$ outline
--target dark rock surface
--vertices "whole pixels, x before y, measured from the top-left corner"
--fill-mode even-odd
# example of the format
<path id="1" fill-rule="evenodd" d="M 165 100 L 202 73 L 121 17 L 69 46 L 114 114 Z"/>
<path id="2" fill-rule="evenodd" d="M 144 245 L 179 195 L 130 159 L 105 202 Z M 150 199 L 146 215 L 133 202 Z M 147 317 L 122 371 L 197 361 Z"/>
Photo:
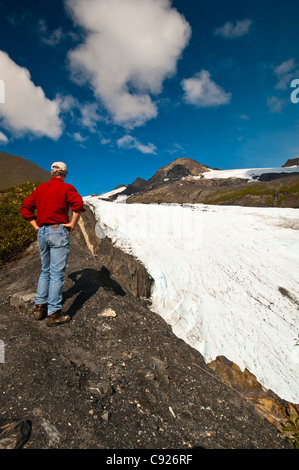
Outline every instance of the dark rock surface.
<path id="1" fill-rule="evenodd" d="M 142 178 L 138 177 L 139 178 L 136 178 L 134 182 L 128 185 L 124 191 L 123 190 L 122 194 L 129 195 L 142 191 L 146 185 L 146 180 Z"/>
<path id="2" fill-rule="evenodd" d="M 30 423 L 30 434 L 24 448 L 32 449 L 187 449 L 191 452 L 197 449 L 293 449 L 293 445 L 254 406 L 251 402 L 222 381 L 204 361 L 200 353 L 176 337 L 163 319 L 131 294 L 122 292 L 118 283 L 104 270 L 101 255 L 93 255 L 80 243 L 80 239 L 72 235 L 71 248 L 65 278 L 63 310 L 71 315 L 70 323 L 52 328 L 47 327 L 44 321 L 37 322 L 26 307 L 26 301 L 21 308 L 10 299 L 17 293 L 34 294 L 40 271 L 40 260 L 36 245 L 21 259 L 4 266 L 0 271 L 0 336 L 5 348 L 5 361 L 0 364 L 0 430 L 9 423 Z M 6 439 L 7 449 L 14 445 Z"/>
<path id="3" fill-rule="evenodd" d="M 149 192 L 166 184 L 166 181 L 168 186 L 175 182 L 180 180 L 185 177 L 190 176 L 197 176 L 209 170 L 209 167 L 201 164 L 195 160 L 188 158 L 178 158 L 164 167 L 162 167 L 148 180 L 137 177 L 134 182 L 126 186 L 122 192 L 110 196 L 107 200 L 114 201 L 120 194 L 129 196 L 137 194 Z"/>
<path id="4" fill-rule="evenodd" d="M 168 203 L 191 204 L 199 203 L 203 204 L 234 205 L 256 207 L 286 207 L 299 208 L 299 176 L 298 172 L 291 175 L 284 175 L 268 174 L 260 181 L 248 183 L 246 180 L 238 178 L 218 179 L 183 179 L 175 181 L 165 182 L 143 192 L 131 195 L 126 201 L 128 204 L 133 203 Z"/>
<path id="5" fill-rule="evenodd" d="M 189 175 L 197 176 L 211 169 L 208 166 L 200 164 L 198 161 L 188 158 L 177 158 L 172 162 L 164 167 L 162 167 L 147 181 L 146 190 L 153 188 L 161 184 L 163 184 L 165 179 L 168 179 L 170 181 L 176 181 L 176 180 Z"/>
<path id="6" fill-rule="evenodd" d="M 299 166 L 299 157 L 295 158 L 286 160 L 288 161 L 284 164 L 283 166 L 282 164 L 282 167 Z"/>
<path id="7" fill-rule="evenodd" d="M 258 176 L 252 178 L 261 181 L 271 181 L 277 179 L 288 178 L 291 176 L 298 177 L 298 172 L 286 173 L 280 172 L 282 173 L 264 173 Z"/>
<path id="8" fill-rule="evenodd" d="M 128 293 L 132 294 L 134 297 L 146 299 L 150 297 L 152 280 L 144 266 L 140 263 L 132 256 L 121 251 L 120 249 L 113 245 L 108 237 L 100 238 L 96 235 L 95 227 L 96 221 L 90 208 L 84 204 L 85 211 L 80 218 L 79 225 L 80 230 L 75 231 L 75 235 L 83 246 L 87 246 L 92 254 L 99 257 L 103 266 L 101 272 L 102 276 L 106 278 L 107 282 L 112 282 L 111 277 L 116 287 L 118 285 L 118 292 L 123 294 Z"/>

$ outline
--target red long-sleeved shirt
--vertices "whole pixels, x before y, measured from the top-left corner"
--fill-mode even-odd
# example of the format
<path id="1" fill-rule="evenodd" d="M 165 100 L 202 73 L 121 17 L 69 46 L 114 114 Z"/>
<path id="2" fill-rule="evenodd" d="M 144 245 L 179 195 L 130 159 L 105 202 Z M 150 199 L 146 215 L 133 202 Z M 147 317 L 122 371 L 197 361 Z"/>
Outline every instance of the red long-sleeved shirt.
<path id="1" fill-rule="evenodd" d="M 30 219 L 35 218 L 38 226 L 41 226 L 50 224 L 69 223 L 68 211 L 70 207 L 75 212 L 84 212 L 82 198 L 75 188 L 70 184 L 64 182 L 59 178 L 53 176 L 50 181 L 42 184 L 34 190 L 32 194 L 26 198 L 21 207 L 21 214 L 24 219 Z M 37 215 L 35 214 L 35 210 L 37 211 Z"/>

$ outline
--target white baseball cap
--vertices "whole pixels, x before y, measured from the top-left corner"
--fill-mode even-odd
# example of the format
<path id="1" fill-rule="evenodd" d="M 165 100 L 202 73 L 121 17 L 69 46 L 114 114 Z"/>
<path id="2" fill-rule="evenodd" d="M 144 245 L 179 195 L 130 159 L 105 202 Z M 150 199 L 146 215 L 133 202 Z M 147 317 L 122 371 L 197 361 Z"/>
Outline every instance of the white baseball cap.
<path id="1" fill-rule="evenodd" d="M 66 164 L 62 162 L 54 162 L 51 167 L 51 171 L 59 170 L 62 171 L 66 173 L 68 173 Z"/>

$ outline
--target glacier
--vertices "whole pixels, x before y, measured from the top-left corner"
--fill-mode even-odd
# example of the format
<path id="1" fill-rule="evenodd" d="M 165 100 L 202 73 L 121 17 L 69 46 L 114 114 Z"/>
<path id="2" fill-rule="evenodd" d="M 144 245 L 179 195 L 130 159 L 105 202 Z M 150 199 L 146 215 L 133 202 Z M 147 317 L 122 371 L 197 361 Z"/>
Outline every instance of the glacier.
<path id="1" fill-rule="evenodd" d="M 85 196 L 84 201 L 92 210 L 97 220 L 96 231 L 99 237 L 108 236 L 114 244 L 140 261 L 154 280 L 151 296 L 153 310 L 170 324 L 174 333 L 202 354 L 207 363 L 221 355 L 236 363 L 243 371 L 246 367 L 266 389 L 270 389 L 283 399 L 293 403 L 299 403 L 299 347 L 298 342 L 299 320 L 299 297 L 298 293 L 299 267 L 299 231 L 298 210 L 289 208 L 264 208 L 233 206 L 215 206 L 199 204 L 127 204 L 125 199 L 115 202 L 107 202 L 96 196 Z"/>

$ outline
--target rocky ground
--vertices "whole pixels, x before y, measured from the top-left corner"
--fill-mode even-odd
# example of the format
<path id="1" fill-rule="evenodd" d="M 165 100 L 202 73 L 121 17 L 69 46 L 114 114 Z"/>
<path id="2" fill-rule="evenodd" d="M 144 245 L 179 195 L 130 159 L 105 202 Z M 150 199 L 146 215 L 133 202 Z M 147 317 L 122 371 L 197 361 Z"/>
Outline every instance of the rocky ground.
<path id="1" fill-rule="evenodd" d="M 21 259 L 5 266 L 0 272 L 0 339 L 4 342 L 5 360 L 0 365 L 0 427 L 23 421 L 23 442 L 19 445 L 29 449 L 187 449 L 191 452 L 203 449 L 293 449 L 293 445 L 241 393 L 225 384 L 204 361 L 199 353 L 174 335 L 164 320 L 146 306 L 144 302 L 125 292 L 103 269 L 100 256 L 93 256 L 72 234 L 70 254 L 65 277 L 64 298 L 64 311 L 70 313 L 71 321 L 67 324 L 50 328 L 43 322 L 36 322 L 29 311 L 12 302 L 15 294 L 27 295 L 27 305 L 32 302 L 40 270 L 40 262 L 36 245 Z M 13 448 L 16 443 L 15 434 L 2 427 L 0 431 L 0 448 Z M 31 433 L 26 431 L 26 421 Z"/>
<path id="2" fill-rule="evenodd" d="M 163 203 L 196 204 L 194 203 L 225 205 L 234 205 L 254 207 L 287 207 L 298 208 L 299 200 L 299 177 L 298 172 L 296 174 L 284 176 L 273 174 L 266 174 L 261 177 L 259 181 L 248 183 L 246 180 L 238 178 L 218 179 L 194 179 L 187 177 L 184 179 L 170 181 L 156 185 L 149 189 L 144 190 L 132 195 L 127 199 L 126 203 Z"/>

